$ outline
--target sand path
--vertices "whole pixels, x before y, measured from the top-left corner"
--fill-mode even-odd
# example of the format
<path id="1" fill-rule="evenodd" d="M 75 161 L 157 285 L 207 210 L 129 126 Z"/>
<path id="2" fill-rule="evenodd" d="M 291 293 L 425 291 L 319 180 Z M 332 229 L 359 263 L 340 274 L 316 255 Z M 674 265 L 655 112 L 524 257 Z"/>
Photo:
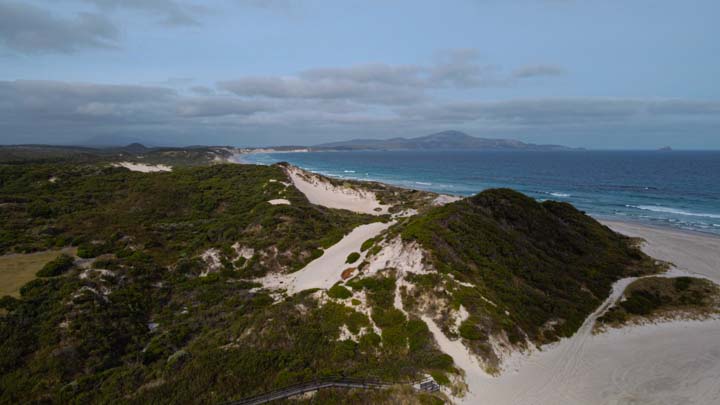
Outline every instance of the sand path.
<path id="1" fill-rule="evenodd" d="M 360 257 L 354 264 L 347 264 L 346 259 L 351 252 L 360 252 L 360 248 L 363 242 L 378 235 L 395 223 L 394 221 L 389 223 L 376 222 L 358 226 L 337 243 L 326 250 L 323 255 L 311 262 L 302 269 L 294 273 L 283 275 L 271 275 L 259 280 L 265 287 L 273 289 L 282 288 L 286 289 L 289 295 L 305 290 L 315 288 L 328 289 L 341 279 L 341 274 L 344 269 L 356 266 L 362 262 L 367 252 L 362 252 Z"/>

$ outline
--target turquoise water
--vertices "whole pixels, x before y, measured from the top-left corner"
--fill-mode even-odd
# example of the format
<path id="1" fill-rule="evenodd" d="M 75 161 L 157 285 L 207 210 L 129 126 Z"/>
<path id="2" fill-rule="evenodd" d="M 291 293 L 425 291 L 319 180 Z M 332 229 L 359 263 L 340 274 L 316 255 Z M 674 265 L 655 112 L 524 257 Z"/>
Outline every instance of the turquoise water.
<path id="1" fill-rule="evenodd" d="M 245 161 L 262 164 L 286 161 L 303 168 L 334 177 L 381 181 L 405 187 L 466 196 L 488 188 L 501 187 L 513 188 L 539 200 L 552 199 L 568 202 L 594 216 L 626 220 L 635 220 L 657 225 L 720 234 L 720 152 L 596 151 L 566 152 L 428 151 L 356 151 L 352 152 L 323 152 L 258 154 L 242 156 Z"/>

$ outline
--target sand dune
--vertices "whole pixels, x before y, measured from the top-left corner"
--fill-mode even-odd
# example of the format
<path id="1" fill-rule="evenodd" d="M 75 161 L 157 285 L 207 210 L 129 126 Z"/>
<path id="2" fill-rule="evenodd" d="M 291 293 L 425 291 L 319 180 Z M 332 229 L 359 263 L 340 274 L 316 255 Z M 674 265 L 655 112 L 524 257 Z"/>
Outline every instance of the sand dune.
<path id="1" fill-rule="evenodd" d="M 377 199 L 375 194 L 370 191 L 338 186 L 326 181 L 320 177 L 314 174 L 292 166 L 289 166 L 286 170 L 295 187 L 305 195 L 311 203 L 331 208 L 344 209 L 360 213 L 375 215 L 383 215 L 388 213 L 389 206 L 381 204 Z"/>
<path id="2" fill-rule="evenodd" d="M 165 165 L 160 164 L 158 165 L 151 165 L 142 163 L 122 162 L 113 164 L 113 166 L 118 167 L 124 167 L 132 171 L 147 173 L 152 172 L 167 172 L 172 171 L 172 167 Z"/>
<path id="3" fill-rule="evenodd" d="M 506 369 L 500 377 L 491 377 L 478 368 L 475 362 L 461 356 L 467 353 L 464 348 L 442 336 L 437 339 L 442 348 L 456 359 L 456 363 L 465 370 L 470 392 L 457 402 L 471 404 L 697 404 L 720 403 L 720 320 L 694 321 L 677 321 L 614 329 L 598 335 L 591 334 L 594 322 L 634 279 L 630 278 L 616 282 L 612 294 L 598 310 L 590 316 L 574 336 L 529 354 L 515 354 L 506 364 Z M 643 249 L 657 258 L 673 262 L 679 267 L 670 276 L 693 273 L 717 280 L 720 272 L 720 266 L 715 265 L 720 259 L 720 238 L 614 222 L 608 224 L 615 230 L 648 240 Z M 427 319 L 431 330 L 437 336 L 441 331 Z"/>
<path id="4" fill-rule="evenodd" d="M 290 294 L 313 288 L 319 288 L 328 289 L 341 279 L 341 274 L 344 269 L 354 266 L 346 263 L 347 255 L 353 252 L 360 252 L 360 248 L 363 242 L 378 235 L 395 222 L 384 223 L 376 222 L 357 227 L 337 243 L 326 250 L 322 256 L 314 260 L 297 272 L 285 275 L 271 275 L 260 280 L 265 287 L 273 289 L 284 288 Z M 365 251 L 355 264 L 359 264 L 364 259 Z"/>

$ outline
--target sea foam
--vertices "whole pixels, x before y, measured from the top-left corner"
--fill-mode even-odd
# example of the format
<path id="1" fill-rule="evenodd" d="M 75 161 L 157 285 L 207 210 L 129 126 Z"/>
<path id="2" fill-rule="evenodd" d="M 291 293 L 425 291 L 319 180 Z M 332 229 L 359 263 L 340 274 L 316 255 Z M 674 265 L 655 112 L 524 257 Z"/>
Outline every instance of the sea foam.
<path id="1" fill-rule="evenodd" d="M 666 213 L 687 216 L 699 217 L 716 218 L 716 219 L 720 218 L 720 214 L 702 213 L 698 213 L 685 211 L 678 209 L 660 206 L 640 205 L 626 205 L 627 207 L 656 212 Z"/>

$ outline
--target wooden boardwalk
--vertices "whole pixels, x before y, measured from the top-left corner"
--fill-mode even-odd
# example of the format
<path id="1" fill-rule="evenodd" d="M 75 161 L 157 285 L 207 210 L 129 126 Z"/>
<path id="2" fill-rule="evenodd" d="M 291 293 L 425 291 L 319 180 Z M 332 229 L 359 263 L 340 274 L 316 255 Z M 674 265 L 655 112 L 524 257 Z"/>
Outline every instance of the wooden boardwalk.
<path id="1" fill-rule="evenodd" d="M 264 404 L 269 402 L 323 389 L 332 388 L 357 389 L 384 389 L 396 385 L 409 385 L 417 390 L 427 392 L 434 392 L 439 390 L 439 385 L 431 378 L 419 381 L 411 382 L 398 383 L 372 379 L 366 379 L 342 377 L 329 377 L 292 385 L 251 397 L 226 403 L 226 405 L 253 405 Z"/>

